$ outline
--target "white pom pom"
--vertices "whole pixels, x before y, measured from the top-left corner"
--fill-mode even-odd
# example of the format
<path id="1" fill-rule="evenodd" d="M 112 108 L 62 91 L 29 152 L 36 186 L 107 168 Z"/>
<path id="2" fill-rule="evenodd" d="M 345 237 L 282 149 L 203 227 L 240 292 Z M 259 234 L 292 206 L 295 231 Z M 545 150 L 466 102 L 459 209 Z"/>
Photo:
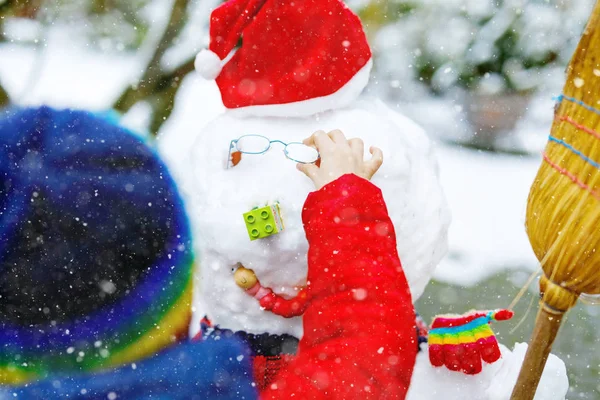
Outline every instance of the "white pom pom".
<path id="1" fill-rule="evenodd" d="M 208 80 L 213 80 L 217 78 L 221 71 L 222 67 L 222 62 L 217 54 L 207 49 L 203 49 L 196 56 L 194 65 L 197 72 L 204 78 Z"/>

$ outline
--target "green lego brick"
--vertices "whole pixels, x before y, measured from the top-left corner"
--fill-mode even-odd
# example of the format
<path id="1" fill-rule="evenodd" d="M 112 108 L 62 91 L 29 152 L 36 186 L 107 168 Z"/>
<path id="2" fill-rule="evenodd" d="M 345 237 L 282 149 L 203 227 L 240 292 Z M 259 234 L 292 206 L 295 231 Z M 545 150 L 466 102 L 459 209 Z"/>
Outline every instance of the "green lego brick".
<path id="1" fill-rule="evenodd" d="M 247 230 L 251 241 L 271 236 L 283 231 L 284 227 L 278 203 L 260 208 L 256 208 L 244 214 L 243 215 Z"/>

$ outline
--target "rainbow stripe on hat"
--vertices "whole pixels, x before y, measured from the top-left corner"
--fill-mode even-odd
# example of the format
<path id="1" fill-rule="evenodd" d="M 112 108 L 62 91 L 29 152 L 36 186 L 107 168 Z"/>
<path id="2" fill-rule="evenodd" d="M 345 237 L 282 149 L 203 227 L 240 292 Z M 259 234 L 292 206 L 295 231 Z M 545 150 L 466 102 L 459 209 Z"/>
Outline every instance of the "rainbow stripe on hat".
<path id="1" fill-rule="evenodd" d="M 52 374 L 100 370 L 128 363 L 150 355 L 186 336 L 190 317 L 194 258 L 189 222 L 175 184 L 163 162 L 140 138 L 128 131 L 89 113 L 69 110 L 60 111 L 42 108 L 9 110 L 0 121 L 0 297 L 4 296 L 0 314 L 9 317 L 0 319 L 0 384 L 20 384 Z M 96 308 L 72 316 L 58 313 L 61 319 L 44 321 L 42 314 L 34 323 L 21 322 L 18 312 L 36 316 L 35 309 L 19 303 L 19 293 L 10 282 L 24 282 L 24 287 L 36 287 L 30 282 L 40 282 L 45 296 L 55 288 L 68 294 L 72 284 L 108 285 L 107 300 Z M 42 239 L 51 244 L 35 247 L 29 240 L 27 224 L 36 218 Z M 126 289 L 112 288 L 95 271 L 125 275 Z M 70 305 L 75 312 L 82 296 L 74 296 Z M 44 296 L 32 296 L 32 304 L 43 303 Z M 81 275 L 76 282 L 69 278 L 69 272 Z M 62 253 L 73 257 L 63 262 Z M 45 312 L 55 312 L 49 303 Z M 89 298 L 100 295 L 93 289 Z M 26 271 L 27 281 L 21 275 Z"/>

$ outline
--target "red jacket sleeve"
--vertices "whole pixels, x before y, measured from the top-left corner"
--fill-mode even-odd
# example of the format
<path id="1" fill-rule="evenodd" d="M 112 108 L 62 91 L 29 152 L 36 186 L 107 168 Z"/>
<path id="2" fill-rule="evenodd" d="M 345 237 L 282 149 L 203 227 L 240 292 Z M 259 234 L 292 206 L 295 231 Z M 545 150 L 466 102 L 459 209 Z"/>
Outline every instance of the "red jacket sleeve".
<path id="1" fill-rule="evenodd" d="M 303 220 L 309 245 L 308 260 L 308 283 L 310 303 L 303 317 L 304 335 L 299 344 L 298 358 L 280 373 L 274 384 L 261 395 L 262 399 L 404 399 L 409 385 L 417 352 L 415 318 L 410 291 L 397 253 L 395 233 L 380 190 L 368 181 L 353 175 L 346 175 L 310 194 L 303 209 Z"/>

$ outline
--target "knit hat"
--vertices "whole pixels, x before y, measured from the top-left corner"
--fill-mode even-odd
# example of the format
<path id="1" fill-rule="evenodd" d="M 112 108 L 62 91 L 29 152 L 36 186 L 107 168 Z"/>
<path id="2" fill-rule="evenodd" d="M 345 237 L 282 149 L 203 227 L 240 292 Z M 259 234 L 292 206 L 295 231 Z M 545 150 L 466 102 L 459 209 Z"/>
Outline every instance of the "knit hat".
<path id="1" fill-rule="evenodd" d="M 347 105 L 355 99 L 366 85 L 372 63 L 371 52 L 359 19 L 341 0 L 229 0 L 212 12 L 210 24 L 210 49 L 201 51 L 196 58 L 196 70 L 207 79 L 216 79 L 225 107 L 238 110 L 245 114 L 269 116 L 295 116 L 308 115 Z"/>
<path id="2" fill-rule="evenodd" d="M 169 344 L 179 335 L 186 336 L 189 321 L 193 256 L 188 221 L 175 185 L 162 161 L 138 137 L 114 124 L 85 112 L 42 109 L 8 110 L 0 117 L 0 383 L 17 383 L 45 376 L 49 372 L 98 369 L 128 362 L 152 353 Z"/>

